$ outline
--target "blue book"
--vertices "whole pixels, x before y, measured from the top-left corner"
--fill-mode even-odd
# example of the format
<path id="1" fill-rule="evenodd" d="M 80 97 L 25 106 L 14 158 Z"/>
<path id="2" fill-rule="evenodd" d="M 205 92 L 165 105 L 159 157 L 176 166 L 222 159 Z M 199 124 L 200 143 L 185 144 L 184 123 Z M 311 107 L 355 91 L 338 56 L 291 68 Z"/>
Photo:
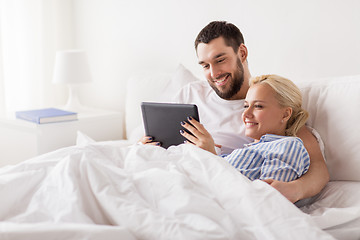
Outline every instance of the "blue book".
<path id="1" fill-rule="evenodd" d="M 70 121 L 77 120 L 77 113 L 63 110 L 55 108 L 44 108 L 46 109 L 41 109 L 25 111 L 19 111 L 15 112 L 16 118 L 25 120 L 37 123 L 37 124 L 50 123 L 57 122 Z"/>

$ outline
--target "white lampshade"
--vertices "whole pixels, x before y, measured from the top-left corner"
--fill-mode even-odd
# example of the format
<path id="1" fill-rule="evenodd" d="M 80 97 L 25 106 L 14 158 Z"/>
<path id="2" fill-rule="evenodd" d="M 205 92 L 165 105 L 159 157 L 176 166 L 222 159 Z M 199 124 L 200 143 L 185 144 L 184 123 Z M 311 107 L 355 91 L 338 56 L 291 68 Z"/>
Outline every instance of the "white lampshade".
<path id="1" fill-rule="evenodd" d="M 57 51 L 56 56 L 54 74 L 53 83 L 68 83 L 73 84 L 80 83 L 91 82 L 91 75 L 86 53 L 82 50 L 67 50 L 63 51 Z"/>
<path id="2" fill-rule="evenodd" d="M 91 77 L 90 70 L 85 51 L 81 50 L 66 50 L 64 51 L 58 51 L 56 54 L 55 66 L 54 70 L 53 83 L 58 83 L 67 85 L 69 89 L 69 97 L 67 103 L 63 108 L 70 111 L 78 112 L 85 111 L 86 108 L 81 105 L 78 96 L 78 90 L 81 84 L 91 82 Z"/>

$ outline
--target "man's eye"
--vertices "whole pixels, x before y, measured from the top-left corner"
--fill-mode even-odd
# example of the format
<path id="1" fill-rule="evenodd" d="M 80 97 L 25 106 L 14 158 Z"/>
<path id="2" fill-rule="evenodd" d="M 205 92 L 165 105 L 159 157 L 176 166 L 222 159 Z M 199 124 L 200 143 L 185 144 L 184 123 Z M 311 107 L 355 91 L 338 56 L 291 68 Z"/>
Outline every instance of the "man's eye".
<path id="1" fill-rule="evenodd" d="M 209 65 L 203 65 L 202 67 L 205 69 L 209 68 Z"/>
<path id="2" fill-rule="evenodd" d="M 220 59 L 216 62 L 220 63 L 226 60 L 225 59 L 225 58 L 221 59 Z"/>

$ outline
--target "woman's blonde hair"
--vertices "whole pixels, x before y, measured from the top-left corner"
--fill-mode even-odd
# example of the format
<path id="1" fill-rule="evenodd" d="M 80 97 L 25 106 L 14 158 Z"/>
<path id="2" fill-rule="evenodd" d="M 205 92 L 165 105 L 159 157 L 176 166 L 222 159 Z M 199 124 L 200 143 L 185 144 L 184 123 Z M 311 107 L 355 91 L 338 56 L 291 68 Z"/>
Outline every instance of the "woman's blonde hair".
<path id="1" fill-rule="evenodd" d="M 281 107 L 292 107 L 292 114 L 287 123 L 285 134 L 287 136 L 295 136 L 300 128 L 305 125 L 309 115 L 307 111 L 302 108 L 302 97 L 300 89 L 290 80 L 280 76 L 276 75 L 260 75 L 262 76 L 255 77 L 250 80 L 250 86 L 257 84 L 267 84 L 276 92 L 275 96 L 279 103 Z"/>

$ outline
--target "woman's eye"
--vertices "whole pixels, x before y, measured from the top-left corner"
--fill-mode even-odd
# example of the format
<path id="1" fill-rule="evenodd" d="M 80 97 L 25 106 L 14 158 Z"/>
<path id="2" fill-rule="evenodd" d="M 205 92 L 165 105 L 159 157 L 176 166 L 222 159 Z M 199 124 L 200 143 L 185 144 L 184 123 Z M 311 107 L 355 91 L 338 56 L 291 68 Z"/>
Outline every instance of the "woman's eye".
<path id="1" fill-rule="evenodd" d="M 246 108 L 250 107 L 247 105 L 242 106 L 245 108 Z"/>
<path id="2" fill-rule="evenodd" d="M 255 105 L 255 108 L 263 108 L 263 106 L 261 105 Z"/>

